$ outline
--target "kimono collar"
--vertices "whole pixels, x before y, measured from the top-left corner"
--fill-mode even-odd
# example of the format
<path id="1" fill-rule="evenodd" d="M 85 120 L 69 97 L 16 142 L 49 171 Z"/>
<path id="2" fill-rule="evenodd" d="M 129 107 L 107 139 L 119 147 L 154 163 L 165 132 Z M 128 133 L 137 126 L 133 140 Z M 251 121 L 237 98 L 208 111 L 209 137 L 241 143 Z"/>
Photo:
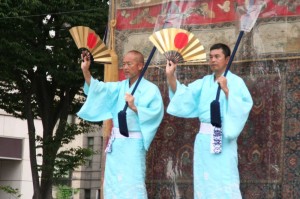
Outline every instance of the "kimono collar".
<path id="1" fill-rule="evenodd" d="M 138 79 L 131 85 L 130 84 L 130 80 L 129 79 L 125 80 L 127 81 L 126 85 L 127 84 L 129 89 L 133 89 L 135 85 L 136 84 Z M 142 77 L 142 79 L 143 79 L 143 78 Z"/>
<path id="2" fill-rule="evenodd" d="M 215 72 L 213 72 L 212 75 L 213 81 L 215 81 Z M 227 76 L 232 72 L 230 71 L 228 71 Z M 222 76 L 224 76 L 225 71 L 224 73 L 223 71 Z"/>

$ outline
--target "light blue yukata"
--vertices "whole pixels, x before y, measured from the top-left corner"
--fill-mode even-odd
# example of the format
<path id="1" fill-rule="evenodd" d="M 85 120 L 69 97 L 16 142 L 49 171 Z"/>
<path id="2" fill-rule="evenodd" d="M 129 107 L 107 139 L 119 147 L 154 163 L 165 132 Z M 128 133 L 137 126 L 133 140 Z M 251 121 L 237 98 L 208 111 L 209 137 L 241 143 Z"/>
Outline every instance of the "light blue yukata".
<path id="1" fill-rule="evenodd" d="M 129 137 L 115 138 L 112 143 L 111 152 L 107 153 L 106 158 L 106 162 L 104 178 L 104 199 L 146 199 L 147 195 L 145 183 L 146 159 L 146 153 L 155 135 L 163 117 L 164 110 L 162 98 L 158 87 L 154 84 L 143 78 L 142 78 L 134 94 L 134 102 L 139 113 L 136 113 L 129 108 L 127 110 L 127 124 L 129 133 Z M 136 82 L 129 88 L 129 80 L 127 79 L 120 82 L 109 82 L 105 83 L 92 78 L 89 87 L 86 83 L 83 90 L 87 96 L 86 101 L 77 115 L 87 121 L 102 121 L 112 118 L 113 122 L 114 128 L 118 128 L 118 112 L 124 109 L 125 103 L 125 93 L 131 93 Z M 140 132 L 142 138 L 130 138 L 132 132 Z"/>
<path id="2" fill-rule="evenodd" d="M 222 152 L 218 154 L 211 152 L 211 133 L 198 131 L 194 145 L 194 163 L 193 167 L 194 173 L 194 199 L 241 199 L 239 174 L 238 170 L 237 139 L 245 124 L 253 104 L 251 96 L 243 80 L 239 77 L 229 71 L 226 77 L 229 90 L 228 100 L 222 90 L 219 99 L 220 104 L 222 125 Z M 172 115 L 185 118 L 194 118 L 198 117 L 202 125 L 206 124 L 210 125 L 210 104 L 216 97 L 218 83 L 214 81 L 214 74 L 206 76 L 191 83 L 187 86 L 180 84 L 177 80 L 177 88 L 175 94 L 169 89 L 170 102 L 166 111 Z"/>

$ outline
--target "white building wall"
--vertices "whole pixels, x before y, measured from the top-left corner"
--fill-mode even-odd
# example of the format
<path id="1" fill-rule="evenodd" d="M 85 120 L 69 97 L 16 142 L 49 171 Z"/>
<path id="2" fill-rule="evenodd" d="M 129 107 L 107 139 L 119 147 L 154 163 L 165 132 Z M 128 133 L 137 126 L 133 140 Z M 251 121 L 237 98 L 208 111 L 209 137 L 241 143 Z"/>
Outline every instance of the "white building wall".
<path id="1" fill-rule="evenodd" d="M 0 159 L 0 185 L 9 186 L 15 189 L 18 189 L 21 195 L 21 199 L 30 199 L 33 195 L 33 189 L 31 173 L 29 153 L 29 146 L 27 121 L 25 120 L 18 119 L 8 114 L 2 110 L 0 110 L 0 137 L 23 139 L 22 160 L 9 160 L 4 158 Z M 97 198 L 98 189 L 100 189 L 101 169 L 100 162 L 101 164 L 102 138 L 102 129 L 96 125 L 94 129 L 90 133 L 78 135 L 73 142 L 66 146 L 64 148 L 77 147 L 87 147 L 88 145 L 87 141 L 88 137 L 94 137 L 94 143 L 93 150 L 100 152 L 93 155 L 92 166 L 81 166 L 74 171 L 71 179 L 72 183 L 72 187 L 78 189 L 80 192 L 74 195 L 74 199 L 85 199 L 85 190 L 91 190 L 91 198 L 93 199 Z M 36 131 L 38 135 L 42 135 L 42 124 L 40 120 L 36 120 L 35 125 Z M 0 191 L 0 199 L 14 199 L 16 198 L 2 191 Z M 53 196 L 55 197 L 55 192 Z"/>
<path id="2" fill-rule="evenodd" d="M 16 160 L 0 159 L 0 185 L 6 186 L 10 186 L 15 189 L 18 189 L 21 195 L 21 199 L 28 199 L 32 198 L 33 192 L 30 164 L 29 155 L 29 147 L 27 121 L 25 120 L 18 119 L 8 114 L 4 111 L 0 109 L 0 136 L 10 138 L 18 138 L 23 140 L 22 160 Z M 35 120 L 35 126 L 37 134 L 41 135 L 42 129 L 42 125 L 40 120 Z M 0 191 L 0 199 L 6 199 L 15 198 L 10 195 L 8 195 L 2 191 Z"/>
<path id="3" fill-rule="evenodd" d="M 88 147 L 88 139 L 89 137 L 93 138 L 94 142 L 93 143 L 93 150 L 97 153 L 93 155 L 92 159 L 92 163 L 90 166 L 86 165 L 81 166 L 73 171 L 72 180 L 72 188 L 76 188 L 80 191 L 75 196 L 74 194 L 74 199 L 83 199 L 87 198 L 85 194 L 85 190 L 90 190 L 90 198 L 92 199 L 96 199 L 101 197 L 97 197 L 98 191 L 100 189 L 101 185 L 101 164 L 102 142 L 102 128 L 96 125 L 95 125 L 93 129 L 89 133 L 80 135 L 80 139 L 76 139 L 75 145 L 80 146 L 86 148 Z"/>

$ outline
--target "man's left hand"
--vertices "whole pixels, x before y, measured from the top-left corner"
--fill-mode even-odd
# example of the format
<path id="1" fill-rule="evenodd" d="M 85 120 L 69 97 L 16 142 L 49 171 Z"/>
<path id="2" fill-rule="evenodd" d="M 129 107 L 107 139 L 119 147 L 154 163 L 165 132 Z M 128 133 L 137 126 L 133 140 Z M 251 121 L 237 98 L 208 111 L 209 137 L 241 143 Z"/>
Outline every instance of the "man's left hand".
<path id="1" fill-rule="evenodd" d="M 125 94 L 125 100 L 128 104 L 128 107 L 133 110 L 133 111 L 137 113 L 137 108 L 134 103 L 134 96 L 130 95 L 132 94 L 126 93 Z"/>
<path id="2" fill-rule="evenodd" d="M 228 98 L 229 90 L 227 86 L 227 81 L 226 77 L 222 76 L 220 76 L 217 80 L 217 81 L 219 84 L 221 88 L 224 92 L 227 98 Z"/>

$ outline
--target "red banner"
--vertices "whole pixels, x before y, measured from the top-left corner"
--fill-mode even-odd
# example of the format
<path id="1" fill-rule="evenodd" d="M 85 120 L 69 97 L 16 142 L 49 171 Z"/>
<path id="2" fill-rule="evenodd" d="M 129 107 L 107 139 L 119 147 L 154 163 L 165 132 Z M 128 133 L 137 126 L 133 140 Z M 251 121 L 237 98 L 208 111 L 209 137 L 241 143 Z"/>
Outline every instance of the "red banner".
<path id="1" fill-rule="evenodd" d="M 181 14 L 183 17 L 183 24 L 190 25 L 200 25 L 236 21 L 237 17 L 237 13 L 242 13 L 246 11 L 247 5 L 246 3 L 252 0 L 224 0 L 196 1 L 173 1 L 161 4 L 151 5 L 151 0 L 145 1 L 144 7 L 134 7 L 134 2 L 139 0 L 131 0 L 131 4 L 123 4 L 129 6 L 118 6 L 117 13 L 117 30 L 135 29 L 154 28 L 158 15 L 169 13 L 174 14 Z M 262 5 L 262 10 L 259 17 L 261 18 L 287 16 L 296 16 L 300 15 L 300 2 L 284 0 L 255 0 Z"/>

